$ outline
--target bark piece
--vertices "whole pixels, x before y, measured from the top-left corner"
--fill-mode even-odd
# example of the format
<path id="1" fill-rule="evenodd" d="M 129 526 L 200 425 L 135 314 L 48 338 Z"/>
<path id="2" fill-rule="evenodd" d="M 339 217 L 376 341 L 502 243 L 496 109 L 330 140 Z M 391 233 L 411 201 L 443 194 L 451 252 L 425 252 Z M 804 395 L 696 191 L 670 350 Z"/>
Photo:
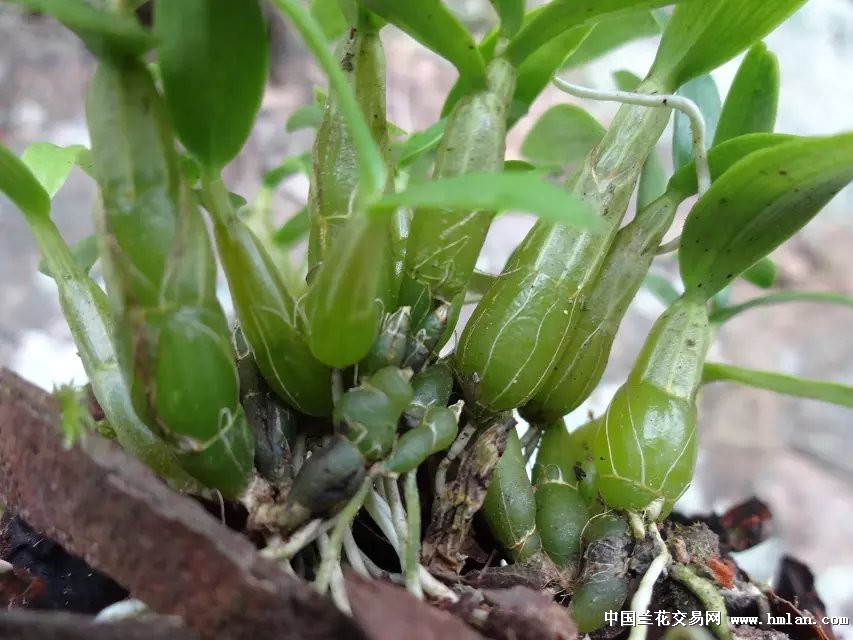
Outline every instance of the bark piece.
<path id="1" fill-rule="evenodd" d="M 346 577 L 347 594 L 357 622 L 371 640 L 447 640 L 485 640 L 483 636 L 468 626 L 459 618 L 447 612 L 428 605 L 418 600 L 403 589 L 390 583 L 367 579 L 350 572 Z"/>
<path id="2" fill-rule="evenodd" d="M 197 636 L 166 621 L 132 620 L 113 623 L 94 623 L 92 618 L 76 614 L 53 612 L 49 613 L 18 610 L 0 614 L 0 640 L 197 640 Z"/>
<path id="3" fill-rule="evenodd" d="M 158 613 L 178 616 L 202 638 L 255 640 L 262 637 L 305 639 L 363 637 L 350 621 L 306 584 L 283 573 L 274 564 L 260 557 L 247 539 L 225 528 L 193 501 L 170 490 L 145 467 L 112 444 L 90 433 L 84 443 L 65 450 L 57 427 L 57 412 L 51 396 L 3 368 L 0 372 L 0 501 L 31 525 L 119 582 Z"/>

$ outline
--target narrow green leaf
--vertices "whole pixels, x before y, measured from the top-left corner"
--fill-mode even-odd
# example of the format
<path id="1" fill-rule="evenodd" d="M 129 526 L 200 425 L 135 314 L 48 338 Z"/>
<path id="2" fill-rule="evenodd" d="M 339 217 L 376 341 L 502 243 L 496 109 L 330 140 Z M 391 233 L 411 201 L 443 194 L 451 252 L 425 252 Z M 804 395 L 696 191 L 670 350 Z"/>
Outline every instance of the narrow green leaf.
<path id="1" fill-rule="evenodd" d="M 741 277 L 745 280 L 758 287 L 766 289 L 773 286 L 778 276 L 778 267 L 770 258 L 766 257 L 757 262 L 745 271 Z"/>
<path id="2" fill-rule="evenodd" d="M 526 114 L 533 102 L 550 82 L 553 75 L 562 67 L 564 63 L 583 42 L 592 30 L 592 24 L 565 31 L 543 46 L 517 66 L 515 91 L 508 115 L 508 123 L 510 127 Z M 449 92 L 442 109 L 442 116 L 448 116 L 457 101 L 472 89 L 465 81 L 464 78 L 460 78 Z M 495 55 L 500 31 L 494 30 L 485 37 L 479 47 L 481 55 L 486 62 L 491 61 Z M 534 19 L 545 7 L 541 7 L 528 13 L 525 17 L 525 25 Z"/>
<path id="3" fill-rule="evenodd" d="M 667 172 L 658 152 L 655 149 L 644 162 L 640 177 L 638 186 L 637 205 L 637 211 L 640 211 L 665 193 L 667 185 Z"/>
<path id="4" fill-rule="evenodd" d="M 688 294 L 709 298 L 728 284 L 732 279 L 771 252 L 806 224 L 845 186 L 853 179 L 853 134 L 842 134 L 834 136 L 800 139 L 756 152 L 740 161 L 713 183 L 708 192 L 697 202 L 687 219 L 682 236 L 679 254 L 681 274 Z"/>
<path id="5" fill-rule="evenodd" d="M 0 192 L 7 196 L 18 209 L 29 219 L 49 217 L 50 207 L 50 197 L 38 180 L 24 163 L 4 145 L 0 144 Z"/>
<path id="6" fill-rule="evenodd" d="M 310 228 L 310 221 L 307 207 L 303 207 L 283 224 L 273 235 L 273 242 L 280 247 L 287 248 L 292 246 L 305 238 Z"/>
<path id="7" fill-rule="evenodd" d="M 99 257 L 99 249 L 97 239 L 95 235 L 91 235 L 84 238 L 74 245 L 70 250 L 74 261 L 80 269 L 82 273 L 88 275 Z M 42 273 L 50 277 L 54 277 L 49 268 L 46 260 L 42 258 L 39 263 L 38 269 Z"/>
<path id="8" fill-rule="evenodd" d="M 447 118 L 443 118 L 424 130 L 414 133 L 396 148 L 397 166 L 404 166 L 408 165 L 424 154 L 434 150 L 438 145 L 443 135 L 446 126 Z"/>
<path id="9" fill-rule="evenodd" d="M 589 152 L 604 137 L 605 129 L 594 117 L 580 107 L 569 104 L 560 104 L 550 108 L 537 120 L 522 143 L 521 151 L 523 156 L 533 164 L 543 167 L 561 169 L 583 161 Z"/>
<path id="10" fill-rule="evenodd" d="M 728 61 L 769 33 L 804 4 L 805 0 L 702 0 L 682 3 L 676 7 L 664 33 L 657 55 L 650 74 L 660 78 L 666 78 L 675 86 L 682 86 L 692 79 L 707 73 Z"/>
<path id="11" fill-rule="evenodd" d="M 568 68 L 582 66 L 612 50 L 629 42 L 639 39 L 654 36 L 660 33 L 662 29 L 658 21 L 650 11 L 641 11 L 617 15 L 612 18 L 602 20 L 595 24 L 590 34 L 566 61 L 564 66 Z"/>
<path id="12" fill-rule="evenodd" d="M 705 147 L 709 147 L 714 137 L 721 110 L 721 100 L 716 84 L 710 75 L 706 74 L 691 80 L 678 90 L 678 94 L 692 100 L 698 107 L 704 117 L 706 128 Z M 685 114 L 680 111 L 676 111 L 674 116 L 673 137 L 673 164 L 676 170 L 688 163 L 693 157 L 693 135 L 689 120 Z"/>
<path id="13" fill-rule="evenodd" d="M 649 291 L 665 305 L 669 306 L 681 297 L 681 295 L 668 280 L 661 276 L 654 274 L 648 274 L 644 280 L 643 285 Z"/>
<path id="14" fill-rule="evenodd" d="M 772 132 L 775 125 L 779 95 L 779 65 L 776 57 L 762 41 L 751 48 L 744 58 L 736 74 L 723 106 L 714 141 L 715 145 L 740 135 L 751 133 Z"/>
<path id="15" fill-rule="evenodd" d="M 512 126 L 529 111 L 530 106 L 550 82 L 552 77 L 563 65 L 566 59 L 571 56 L 590 34 L 592 26 L 583 26 L 578 28 L 568 30 L 555 38 L 526 59 L 518 66 L 515 91 L 508 115 L 508 127 Z"/>
<path id="16" fill-rule="evenodd" d="M 770 294 L 749 300 L 743 303 L 714 311 L 710 317 L 711 321 L 718 324 L 725 322 L 751 309 L 793 302 L 802 302 L 823 303 L 853 307 L 853 296 L 830 292 L 806 291 L 784 291 Z"/>
<path id="17" fill-rule="evenodd" d="M 62 147 L 49 143 L 41 142 L 30 145 L 24 152 L 21 157 L 22 162 L 27 166 L 51 198 L 55 195 L 64 184 L 73 167 L 77 164 L 79 158 L 89 150 L 81 145 L 74 145 L 66 147 Z"/>
<path id="18" fill-rule="evenodd" d="M 521 160 L 508 160 L 504 162 L 504 172 L 517 171 L 527 172 L 532 171 L 537 171 L 537 167 L 531 163 Z"/>
<path id="19" fill-rule="evenodd" d="M 473 293 L 481 295 L 485 293 L 496 282 L 498 278 L 496 275 L 482 272 L 475 270 L 472 275 L 467 286 L 467 291 Z"/>
<path id="20" fill-rule="evenodd" d="M 733 165 L 752 153 L 764 149 L 796 140 L 796 136 L 784 134 L 747 134 L 727 141 L 710 149 L 708 154 L 711 176 L 713 180 L 724 174 Z M 695 194 L 698 190 L 695 164 L 691 159 L 689 163 L 678 169 L 670 179 L 667 187 L 668 191 L 678 193 L 685 199 Z"/>
<path id="21" fill-rule="evenodd" d="M 638 75 L 626 70 L 619 70 L 613 73 L 613 78 L 619 90 L 633 92 L 638 87 L 642 80 Z"/>
<path id="22" fill-rule="evenodd" d="M 141 56 L 155 44 L 154 38 L 131 16 L 104 11 L 84 0 L 8 0 L 13 4 L 51 16 L 73 31 L 96 56 L 119 55 Z"/>
<path id="23" fill-rule="evenodd" d="M 377 212 L 390 212 L 400 206 L 411 207 L 421 206 L 468 210 L 515 211 L 531 213 L 549 221 L 584 228 L 593 228 L 600 224 L 601 220 L 597 212 L 581 199 L 562 188 L 544 181 L 536 173 L 518 172 L 497 174 L 469 174 L 410 185 L 404 192 L 385 195 L 372 208 Z"/>
<path id="24" fill-rule="evenodd" d="M 300 0 L 271 0 L 275 5 L 290 18 L 292 24 L 300 34 L 306 45 L 327 75 L 331 89 L 335 95 L 338 107 L 341 111 L 350 129 L 357 156 L 361 190 L 358 195 L 364 201 L 371 202 L 385 190 L 387 172 L 382 154 L 375 142 L 353 90 L 334 56 L 330 50 L 320 28 L 304 7 Z"/>
<path id="25" fill-rule="evenodd" d="M 311 0 L 309 8 L 311 15 L 321 28 L 324 34 L 329 41 L 337 40 L 346 30 L 347 26 L 347 21 L 343 14 L 339 0 Z"/>
<path id="26" fill-rule="evenodd" d="M 299 108 L 292 113 L 287 120 L 285 125 L 286 131 L 291 132 L 303 129 L 317 129 L 321 124 L 323 117 L 323 108 L 316 105 L 307 105 Z"/>
<path id="27" fill-rule="evenodd" d="M 440 0 L 421 0 L 417 2 L 402 2 L 398 0 L 359 0 L 360 4 L 402 30 L 429 49 L 451 62 L 471 87 L 484 87 L 486 82 L 485 63 L 471 35 Z"/>
<path id="28" fill-rule="evenodd" d="M 506 56 L 515 63 L 519 64 L 548 42 L 568 30 L 586 23 L 592 23 L 607 18 L 614 18 L 620 14 L 635 13 L 640 10 L 661 7 L 680 0 L 553 0 L 535 14 L 534 18 L 525 22 L 524 26 L 510 43 Z M 714 0 L 701 0 L 706 3 Z"/>
<path id="29" fill-rule="evenodd" d="M 260 106 L 267 77 L 269 52 L 267 26 L 258 0 L 251 0 L 211 2 L 207 0 L 155 0 L 155 32 L 158 38 L 158 60 L 167 104 L 177 133 L 184 146 L 208 169 L 219 170 L 236 156 L 248 137 Z"/>
<path id="30" fill-rule="evenodd" d="M 489 0 L 497 13 L 500 20 L 501 27 L 501 31 L 504 37 L 511 38 L 521 27 L 525 11 L 525 0 Z"/>
<path id="31" fill-rule="evenodd" d="M 817 400 L 841 406 L 853 408 L 853 386 L 832 382 L 804 378 L 778 373 L 744 368 L 717 363 L 708 362 L 704 365 L 703 374 L 703 384 L 721 381 L 734 382 L 756 388 L 763 389 L 786 395 Z"/>
<path id="32" fill-rule="evenodd" d="M 298 173 L 301 173 L 307 176 L 310 172 L 311 158 L 311 153 L 306 153 L 298 156 L 291 156 L 287 157 L 276 167 L 266 172 L 263 178 L 263 184 L 265 188 L 272 189 L 276 187 L 288 178 Z"/>

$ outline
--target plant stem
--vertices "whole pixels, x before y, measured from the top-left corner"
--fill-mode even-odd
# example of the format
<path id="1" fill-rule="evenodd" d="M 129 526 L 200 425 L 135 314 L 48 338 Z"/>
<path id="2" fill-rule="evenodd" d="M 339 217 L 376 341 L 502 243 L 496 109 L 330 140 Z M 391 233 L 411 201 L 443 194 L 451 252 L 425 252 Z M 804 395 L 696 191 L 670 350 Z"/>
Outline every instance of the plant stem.
<path id="1" fill-rule="evenodd" d="M 573 84 L 555 76 L 552 80 L 554 85 L 565 92 L 577 97 L 605 101 L 612 101 L 641 106 L 671 108 L 677 109 L 686 115 L 690 122 L 692 133 L 692 143 L 698 182 L 698 194 L 700 197 L 710 188 L 711 180 L 705 143 L 706 133 L 706 127 L 703 115 L 695 102 L 683 96 L 672 94 L 645 94 L 623 91 L 609 91 L 592 89 Z"/>
<path id="2" fill-rule="evenodd" d="M 680 583 L 692 592 L 699 600 L 707 611 L 720 611 L 720 623 L 712 623 L 711 625 L 720 640 L 734 640 L 728 618 L 725 600 L 713 583 L 697 575 L 689 566 L 676 563 L 670 570 L 670 575 L 672 579 Z"/>
<path id="3" fill-rule="evenodd" d="M 541 440 L 544 433 L 544 428 L 540 425 L 530 424 L 528 430 L 520 440 L 524 456 L 525 463 L 528 463 L 534 454 Z"/>
<path id="4" fill-rule="evenodd" d="M 445 457 L 440 463 L 436 473 L 435 484 L 435 489 L 436 495 L 440 496 L 444 494 L 445 490 L 447 472 L 451 463 L 459 456 L 476 431 L 476 427 L 473 423 L 469 423 L 464 427 L 455 440 L 448 451 Z"/>
<path id="5" fill-rule="evenodd" d="M 404 475 L 404 488 L 406 507 L 408 537 L 405 550 L 405 566 L 403 570 L 408 590 L 419 599 L 423 599 L 423 592 L 418 573 L 418 569 L 420 558 L 421 515 L 420 510 L 420 501 L 417 483 L 417 471 L 413 470 Z"/>
<path id="6" fill-rule="evenodd" d="M 319 26 L 300 0 L 273 0 L 274 4 L 290 18 L 290 22 L 300 34 L 308 48 L 326 73 L 332 91 L 349 128 L 358 161 L 359 181 L 359 199 L 361 203 L 369 205 L 383 193 L 387 180 L 387 173 L 382 156 L 375 142 L 353 90 L 330 49 L 327 40 Z"/>

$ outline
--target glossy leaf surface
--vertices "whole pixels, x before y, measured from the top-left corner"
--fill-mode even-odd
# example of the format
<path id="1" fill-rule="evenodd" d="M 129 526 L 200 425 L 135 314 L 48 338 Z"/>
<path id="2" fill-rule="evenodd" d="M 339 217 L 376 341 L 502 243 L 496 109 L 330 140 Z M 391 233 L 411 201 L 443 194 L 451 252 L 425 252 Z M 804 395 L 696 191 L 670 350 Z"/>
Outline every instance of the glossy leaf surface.
<path id="1" fill-rule="evenodd" d="M 709 190 L 694 206 L 685 224 L 679 257 L 682 278 L 690 295 L 707 299 L 722 289 L 736 276 L 770 253 L 807 223 L 845 186 L 853 179 L 853 133 L 834 136 L 796 140 L 773 148 L 755 152 L 737 163 L 714 183 Z"/>
<path id="2" fill-rule="evenodd" d="M 158 0 L 155 5 L 159 68 L 169 109 L 177 134 L 187 149 L 209 168 L 220 169 L 237 155 L 248 137 L 260 105 L 267 77 L 269 48 L 266 24 L 258 0 L 210 2 L 206 0 Z"/>
<path id="3" fill-rule="evenodd" d="M 725 100 L 714 140 L 714 146 L 739 135 L 751 133 L 772 132 L 775 125 L 779 95 L 779 64 L 775 55 L 769 51 L 764 43 L 758 43 L 751 48 L 742 61 Z"/>

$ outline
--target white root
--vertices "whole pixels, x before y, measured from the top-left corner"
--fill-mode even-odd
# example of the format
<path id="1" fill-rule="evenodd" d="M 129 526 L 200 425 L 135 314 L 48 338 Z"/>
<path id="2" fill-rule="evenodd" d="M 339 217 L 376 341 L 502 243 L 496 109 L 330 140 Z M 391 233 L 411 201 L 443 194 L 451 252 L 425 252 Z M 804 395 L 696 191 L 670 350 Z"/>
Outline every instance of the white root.
<path id="1" fill-rule="evenodd" d="M 657 525 L 651 521 L 648 526 L 648 530 L 660 548 L 660 552 L 651 562 L 631 602 L 631 608 L 638 620 L 649 609 L 653 594 L 654 585 L 665 569 L 670 559 L 669 551 L 658 530 Z M 645 640 L 647 636 L 648 625 L 638 625 L 633 627 L 627 640 Z"/>
<path id="2" fill-rule="evenodd" d="M 711 186 L 711 176 L 706 147 L 706 123 L 699 107 L 691 99 L 675 94 L 643 94 L 634 92 L 597 90 L 573 84 L 555 76 L 552 80 L 553 84 L 563 91 L 576 97 L 604 101 L 612 101 L 641 106 L 661 108 L 672 108 L 684 113 L 690 123 L 692 134 L 692 145 L 697 174 L 698 194 L 700 198 Z M 660 255 L 676 250 L 680 243 L 680 237 L 661 245 L 656 252 Z"/>

